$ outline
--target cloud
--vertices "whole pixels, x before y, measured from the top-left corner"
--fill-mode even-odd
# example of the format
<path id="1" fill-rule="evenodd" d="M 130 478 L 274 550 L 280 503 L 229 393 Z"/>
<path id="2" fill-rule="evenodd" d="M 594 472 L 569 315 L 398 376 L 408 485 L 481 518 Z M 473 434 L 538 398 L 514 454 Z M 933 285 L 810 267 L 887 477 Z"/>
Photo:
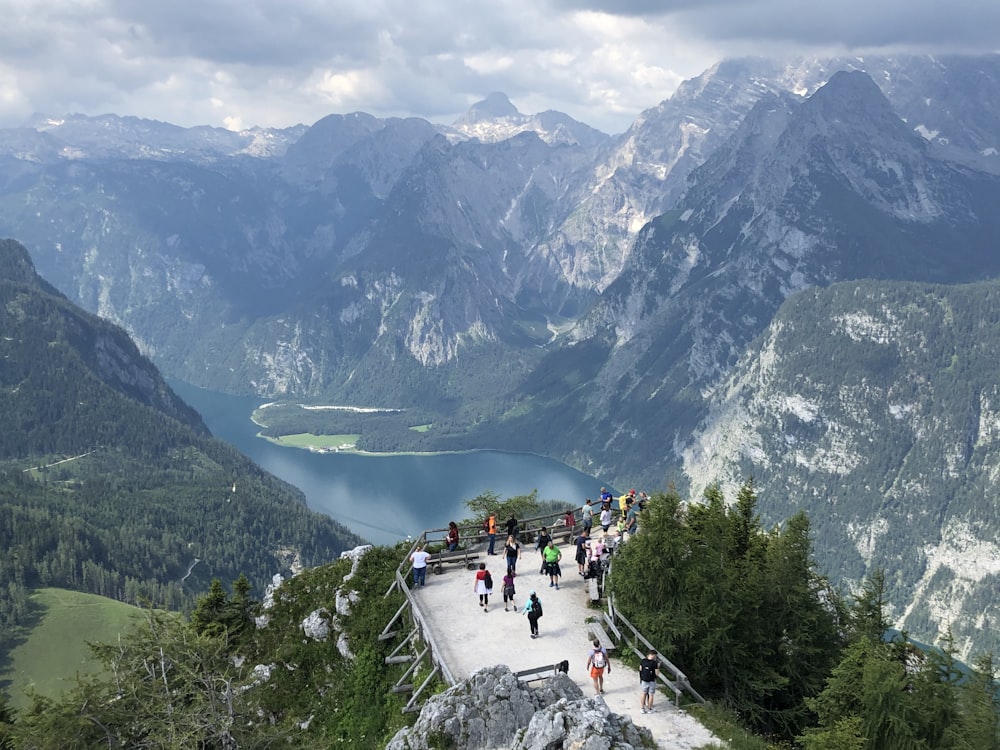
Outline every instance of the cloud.
<path id="1" fill-rule="evenodd" d="M 837 48 L 851 50 L 869 48 L 914 48 L 973 53 L 995 51 L 999 48 L 995 29 L 1000 28 L 1000 4 L 985 0 L 960 0 L 944 3 L 934 0 L 842 0 L 838 2 L 815 3 L 798 0 L 674 0 L 669 3 L 650 0 L 552 0 L 555 6 L 565 11 L 585 9 L 628 17 L 659 19 L 701 39 L 736 43 L 766 51 L 761 45 L 775 42 L 799 47 Z"/>
<path id="2" fill-rule="evenodd" d="M 332 112 L 366 111 L 379 116 L 418 116 L 447 123 L 491 91 L 504 91 L 524 113 L 554 108 L 609 132 L 622 132 L 641 111 L 667 98 L 679 84 L 726 56 L 914 46 L 922 50 L 985 51 L 996 47 L 990 35 L 1000 26 L 1000 4 L 962 0 L 949 4 L 917 0 L 905 4 L 887 0 L 818 5 L 782 0 L 677 0 L 669 4 L 647 0 L 420 0 L 200 0 L 196 3 L 123 0 L 0 0 L 0 125 L 18 125 L 34 112 L 57 115 L 73 112 L 129 114 L 186 125 L 207 124 L 225 126 L 309 124 Z"/>

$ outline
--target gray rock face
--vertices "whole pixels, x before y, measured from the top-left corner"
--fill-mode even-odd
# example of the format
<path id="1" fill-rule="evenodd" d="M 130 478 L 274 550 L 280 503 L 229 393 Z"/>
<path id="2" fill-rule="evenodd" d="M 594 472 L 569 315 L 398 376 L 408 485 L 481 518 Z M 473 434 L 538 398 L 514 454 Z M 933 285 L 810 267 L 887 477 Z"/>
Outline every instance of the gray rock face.
<path id="1" fill-rule="evenodd" d="M 481 748 L 509 748 L 513 750 L 540 750 L 569 747 L 585 750 L 624 750 L 653 746 L 653 740 L 647 729 L 635 726 L 629 718 L 613 714 L 603 700 L 584 697 L 578 686 L 562 673 L 548 680 L 539 688 L 530 688 L 521 683 L 506 666 L 498 665 L 477 671 L 470 679 L 427 701 L 415 726 L 398 731 L 385 750 L 428 750 L 433 747 L 458 747 L 474 750 Z"/>

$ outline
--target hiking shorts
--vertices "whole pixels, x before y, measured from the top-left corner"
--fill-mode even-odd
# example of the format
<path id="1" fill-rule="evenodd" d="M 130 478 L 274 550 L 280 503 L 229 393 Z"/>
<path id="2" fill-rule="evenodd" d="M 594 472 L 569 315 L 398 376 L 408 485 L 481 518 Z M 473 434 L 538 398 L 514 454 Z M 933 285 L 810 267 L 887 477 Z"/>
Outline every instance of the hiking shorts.
<path id="1" fill-rule="evenodd" d="M 640 689 L 642 694 L 650 695 L 654 695 L 656 691 L 656 682 L 654 681 L 648 682 L 644 681 L 640 681 Z"/>
<path id="2" fill-rule="evenodd" d="M 605 670 L 605 667 L 596 667 L 592 666 L 590 671 L 590 675 L 594 680 L 602 676 Z"/>

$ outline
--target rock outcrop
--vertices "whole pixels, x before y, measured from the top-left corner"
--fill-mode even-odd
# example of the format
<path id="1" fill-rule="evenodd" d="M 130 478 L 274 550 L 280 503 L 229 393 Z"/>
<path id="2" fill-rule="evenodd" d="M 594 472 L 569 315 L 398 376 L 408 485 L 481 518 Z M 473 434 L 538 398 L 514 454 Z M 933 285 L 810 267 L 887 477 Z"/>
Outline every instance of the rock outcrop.
<path id="1" fill-rule="evenodd" d="M 460 747 L 469 750 L 487 749 L 544 750 L 551 748 L 574 748 L 578 750 L 630 750 L 654 745 L 651 735 L 645 728 L 637 727 L 629 718 L 612 713 L 600 698 L 585 698 L 579 687 L 567 675 L 559 674 L 546 680 L 540 687 L 532 688 L 520 682 L 506 666 L 500 665 L 478 670 L 471 678 L 428 700 L 414 726 L 398 731 L 385 750 L 429 750 L 436 747 Z"/>

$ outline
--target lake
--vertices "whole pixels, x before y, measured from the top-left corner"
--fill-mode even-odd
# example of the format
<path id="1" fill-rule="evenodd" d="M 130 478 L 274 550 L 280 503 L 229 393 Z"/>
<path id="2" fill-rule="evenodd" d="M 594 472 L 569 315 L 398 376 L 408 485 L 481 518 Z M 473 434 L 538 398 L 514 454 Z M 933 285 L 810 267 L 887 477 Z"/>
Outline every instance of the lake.
<path id="1" fill-rule="evenodd" d="M 429 528 L 440 528 L 469 514 L 464 502 L 490 490 L 503 498 L 528 494 L 537 488 L 541 500 L 557 500 L 580 506 L 588 496 L 596 499 L 604 482 L 551 459 L 534 455 L 494 451 L 433 455 L 362 455 L 347 453 L 314 453 L 306 450 L 282 447 L 256 437 L 258 428 L 249 417 L 263 399 L 219 394 L 171 380 L 171 388 L 200 413 L 213 435 L 233 445 L 266 470 L 302 490 L 310 508 L 328 515 L 375 544 L 391 544 Z"/>

